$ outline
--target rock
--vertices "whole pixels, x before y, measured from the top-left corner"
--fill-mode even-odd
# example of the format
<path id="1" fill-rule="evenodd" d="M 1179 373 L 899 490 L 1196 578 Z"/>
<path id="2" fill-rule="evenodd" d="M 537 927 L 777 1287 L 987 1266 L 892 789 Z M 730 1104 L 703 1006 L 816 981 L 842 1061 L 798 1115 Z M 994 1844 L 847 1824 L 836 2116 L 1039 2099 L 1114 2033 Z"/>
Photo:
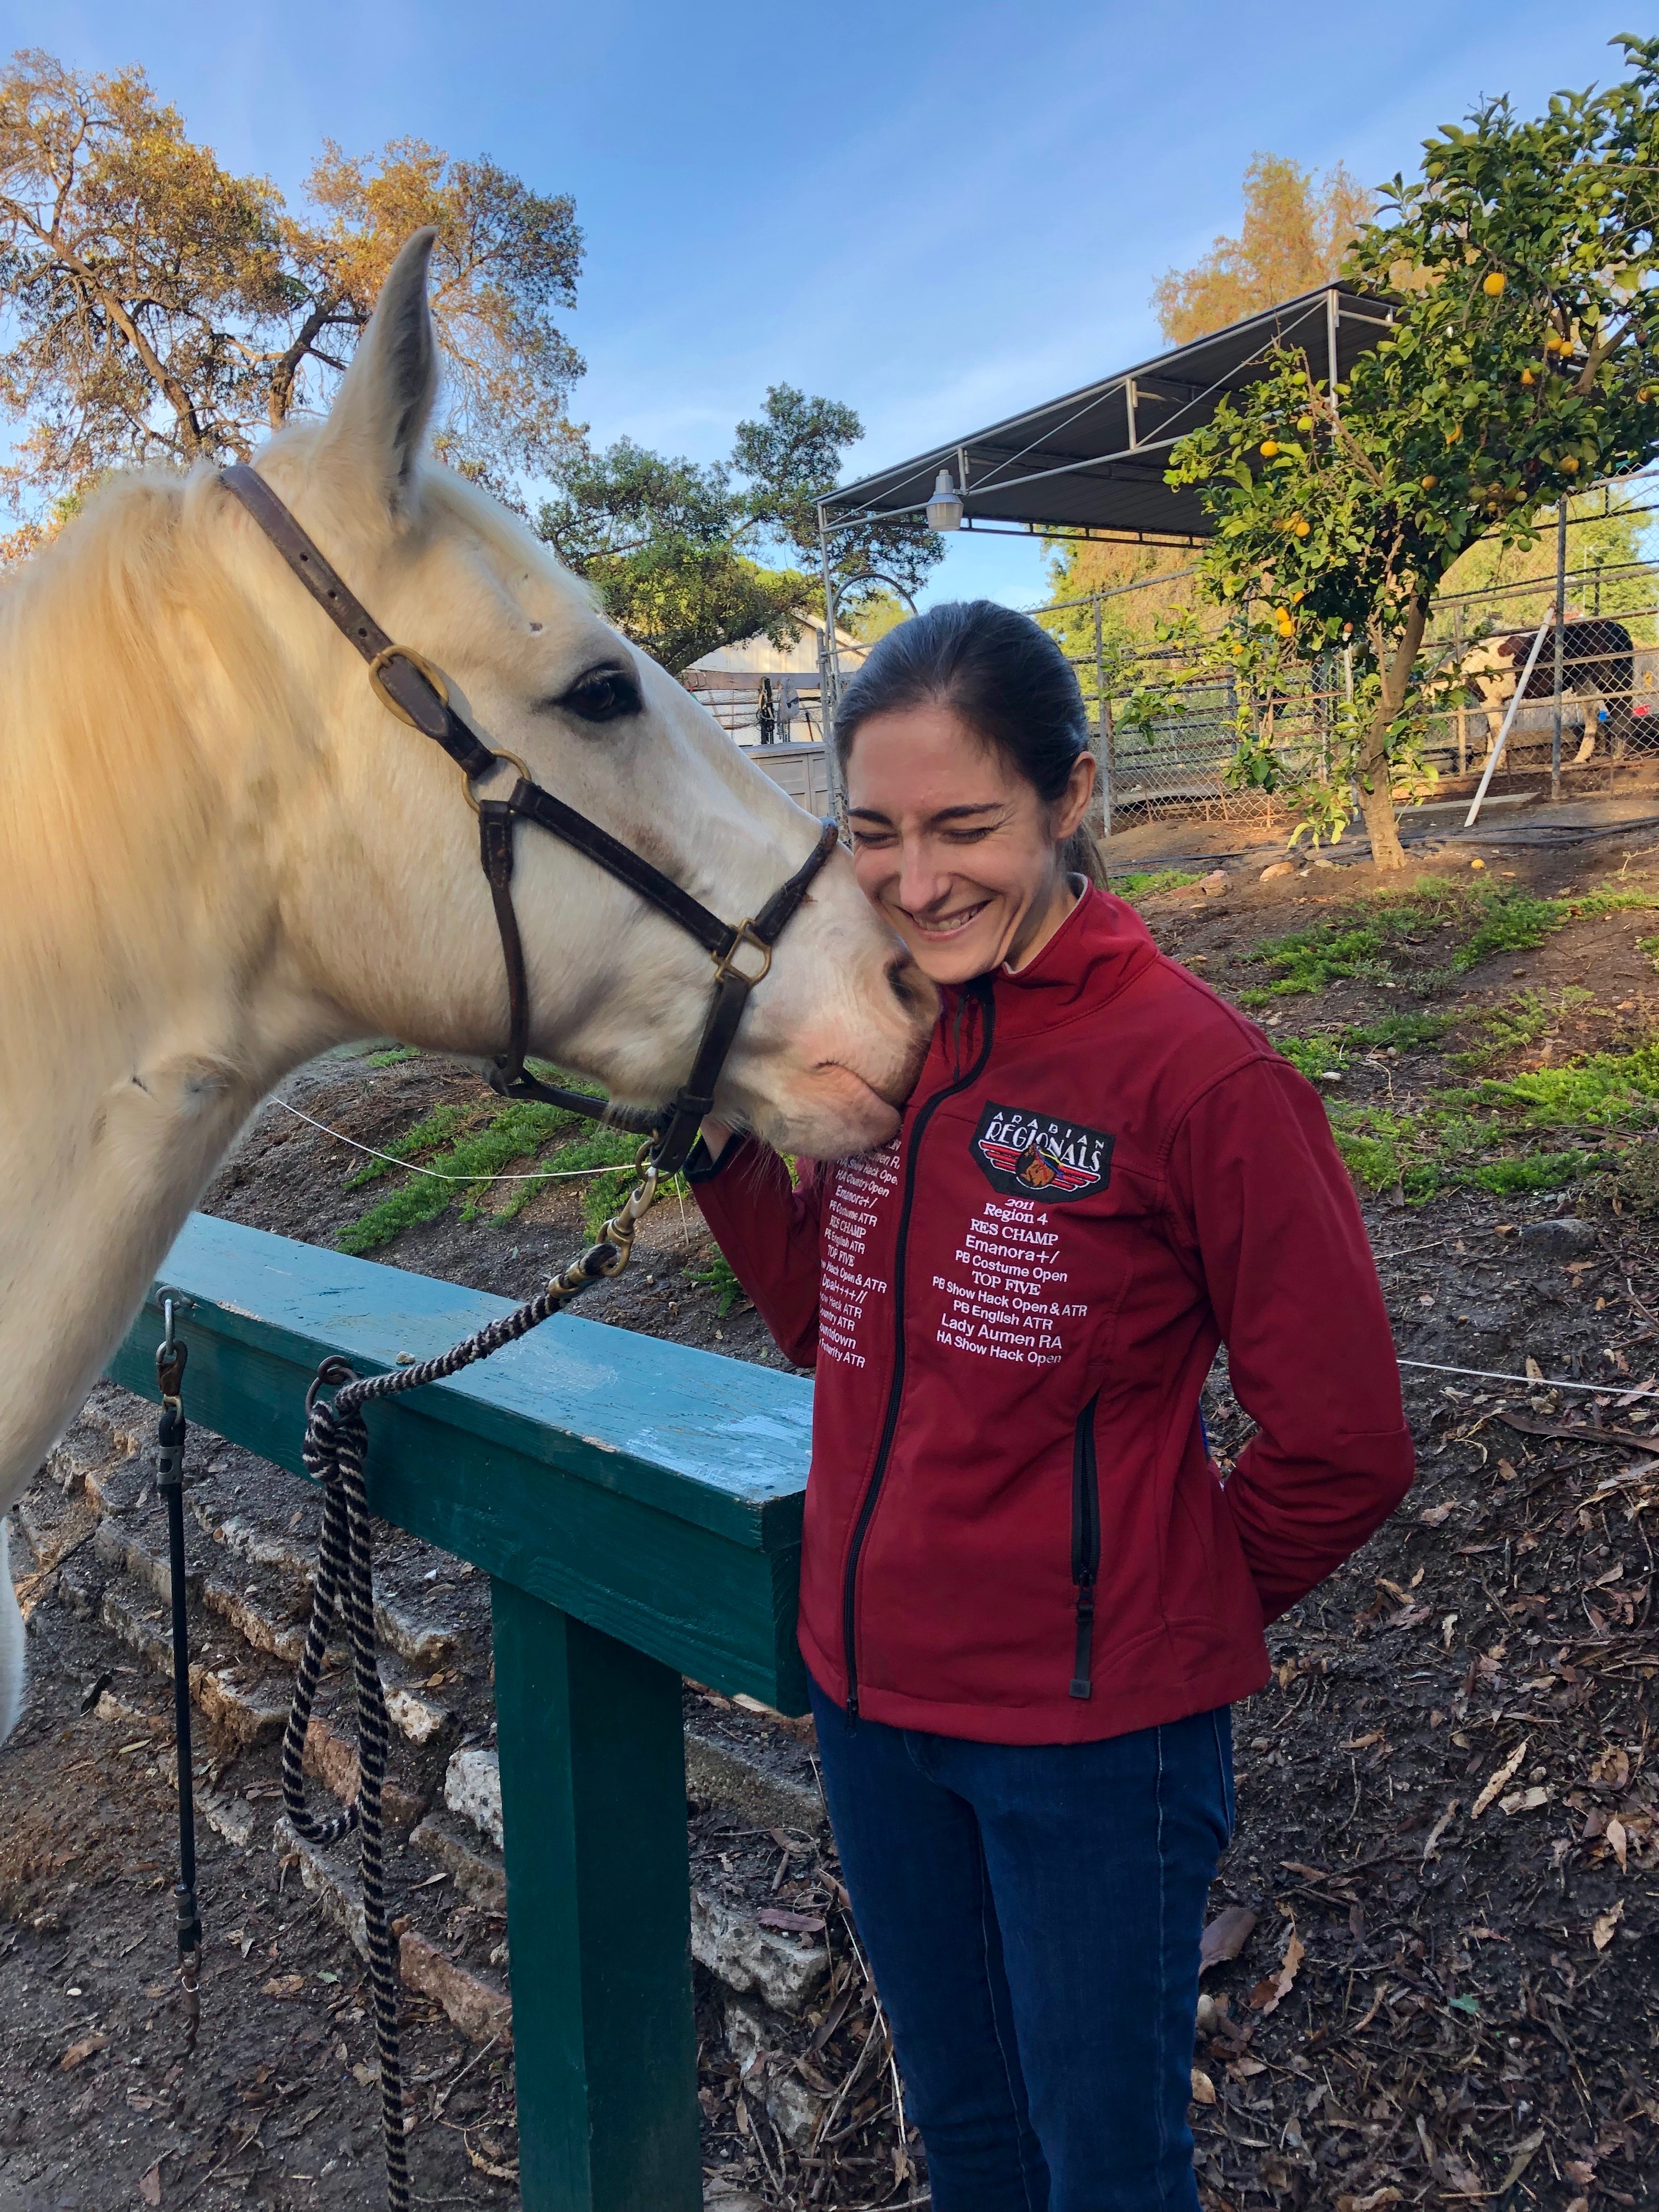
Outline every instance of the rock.
<path id="1" fill-rule="evenodd" d="M 690 1902 L 692 1955 L 729 1989 L 743 1994 L 752 1990 L 779 2011 L 797 2014 L 829 1971 L 829 1953 L 823 1944 L 758 1926 L 751 1917 L 694 1887 Z"/>
<path id="2" fill-rule="evenodd" d="M 94 1534 L 98 1522 L 80 1498 L 58 1494 L 54 1487 L 40 1486 L 25 1494 L 15 1507 L 16 1523 L 33 1552 L 36 1572 L 43 1577 Z"/>
<path id="3" fill-rule="evenodd" d="M 507 1893 L 504 1867 L 498 1854 L 492 1852 L 472 1825 L 442 1811 L 434 1811 L 423 1819 L 410 1834 L 410 1844 L 452 1875 L 457 1892 L 471 1902 L 495 1912 L 506 1911 Z"/>
<path id="4" fill-rule="evenodd" d="M 359 1954 L 367 1960 L 368 1951 L 364 1909 L 360 1885 L 356 1875 L 334 1865 L 322 1847 L 300 1837 L 284 1814 L 273 1823 L 272 1848 L 281 1856 L 296 1858 L 303 1886 L 319 1899 L 325 1917 L 348 1937 Z"/>
<path id="5" fill-rule="evenodd" d="M 357 1752 L 353 1745 L 321 1717 L 313 1716 L 309 1723 L 303 1755 L 303 1771 L 323 1782 L 343 1803 L 350 1803 L 356 1795 L 359 1776 Z M 393 1828 L 409 1828 L 420 1819 L 426 1808 L 422 1801 L 410 1795 L 388 1775 L 382 1784 L 382 1811 L 384 1824 Z"/>
<path id="6" fill-rule="evenodd" d="M 195 1796 L 196 1807 L 214 1830 L 240 1851 L 247 1850 L 252 1842 L 256 1817 L 253 1807 L 238 1796 L 224 1796 L 198 1787 Z"/>
<path id="7" fill-rule="evenodd" d="M 450 1724 L 450 1716 L 445 1710 L 401 1688 L 388 1686 L 385 1695 L 389 1719 L 407 1741 L 422 1747 L 439 1737 Z"/>
<path id="8" fill-rule="evenodd" d="M 687 1790 L 693 1802 L 738 1813 L 760 1826 L 775 1826 L 813 1835 L 821 1828 L 826 1814 L 818 1790 L 769 1770 L 740 1745 L 688 1729 L 685 1737 Z"/>
<path id="9" fill-rule="evenodd" d="M 447 1955 L 416 1930 L 405 1930 L 399 1938 L 399 1973 L 403 1983 L 434 2000 L 470 2040 L 483 2045 L 494 2040 L 512 2043 L 512 2005 L 507 1994 L 471 1969 Z"/>
<path id="10" fill-rule="evenodd" d="M 739 2063 L 744 2092 L 759 2101 L 781 2135 L 797 2151 L 807 2149 L 825 2102 L 795 2071 L 787 2056 L 775 2054 L 775 2046 L 781 2041 L 774 2024 L 739 1997 L 728 1998 L 726 2013 L 726 2039 L 728 2050 Z"/>
<path id="11" fill-rule="evenodd" d="M 450 1810 L 470 1820 L 501 1850 L 504 1847 L 499 1758 L 496 1751 L 475 1748 L 458 1750 L 450 1759 L 445 1778 L 444 1802 Z"/>
<path id="12" fill-rule="evenodd" d="M 1216 868 L 1200 880 L 1200 889 L 1205 896 L 1212 896 L 1225 891 L 1228 883 L 1228 878 L 1224 871 Z"/>
<path id="13" fill-rule="evenodd" d="M 1519 1234 L 1524 1248 L 1543 1257 L 1565 1259 L 1580 1256 L 1595 1249 L 1598 1235 L 1592 1224 L 1574 1217 L 1565 1216 L 1523 1224 Z"/>
<path id="14" fill-rule="evenodd" d="M 470 2039 L 485 2043 L 495 2036 L 511 2041 L 511 2002 L 502 1989 L 441 1951 L 417 1931 L 404 1929 L 399 1936 L 399 1976 L 404 1984 L 434 1999 Z M 356 1874 L 335 1863 L 328 1852 L 299 1837 L 284 1815 L 273 1823 L 272 1848 L 282 1856 L 296 1857 L 303 1885 L 318 1898 L 325 1917 L 343 1932 L 365 1960 L 368 1954 L 362 1889 Z"/>
<path id="15" fill-rule="evenodd" d="M 1259 881 L 1267 882 L 1293 875 L 1296 872 L 1295 864 L 1288 860 L 1280 860 L 1268 865 L 1260 872 Z"/>

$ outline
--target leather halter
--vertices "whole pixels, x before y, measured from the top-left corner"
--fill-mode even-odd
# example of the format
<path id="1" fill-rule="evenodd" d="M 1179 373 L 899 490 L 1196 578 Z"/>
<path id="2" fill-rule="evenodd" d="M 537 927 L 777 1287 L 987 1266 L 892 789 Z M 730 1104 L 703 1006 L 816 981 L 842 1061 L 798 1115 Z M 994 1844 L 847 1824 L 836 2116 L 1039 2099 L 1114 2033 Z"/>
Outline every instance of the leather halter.
<path id="1" fill-rule="evenodd" d="M 838 841 L 836 824 L 825 819 L 812 853 L 752 919 L 732 926 L 602 828 L 535 782 L 515 759 L 487 745 L 451 705 L 443 678 L 412 648 L 396 645 L 342 580 L 275 492 L 251 466 L 236 463 L 220 471 L 220 480 L 246 510 L 285 562 L 369 665 L 370 683 L 388 709 L 441 747 L 464 773 L 467 797 L 479 817 L 481 863 L 491 893 L 506 967 L 509 1012 L 508 1048 L 495 1063 L 490 1081 L 501 1096 L 539 1099 L 652 1136 L 651 1163 L 665 1178 L 682 1167 L 694 1144 L 752 988 L 765 977 L 775 944 Z M 647 901 L 704 946 L 714 963 L 714 994 L 689 1075 L 663 1110 L 648 1115 L 616 1108 L 581 1093 L 540 1083 L 525 1071 L 530 1014 L 527 975 L 512 893 L 514 830 L 521 818 L 550 831 Z M 472 787 L 504 763 L 520 771 L 506 799 L 480 798 Z M 745 950 L 753 957 L 747 969 L 737 963 Z"/>

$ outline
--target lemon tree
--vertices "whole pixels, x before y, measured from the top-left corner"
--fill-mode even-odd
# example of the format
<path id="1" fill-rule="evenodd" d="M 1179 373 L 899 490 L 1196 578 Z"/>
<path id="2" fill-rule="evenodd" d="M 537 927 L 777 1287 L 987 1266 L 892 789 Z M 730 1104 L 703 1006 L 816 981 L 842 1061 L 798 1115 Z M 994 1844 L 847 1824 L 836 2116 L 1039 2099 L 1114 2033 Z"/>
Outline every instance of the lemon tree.
<path id="1" fill-rule="evenodd" d="M 1284 350 L 1172 454 L 1169 481 L 1197 488 L 1217 527 L 1203 556 L 1205 589 L 1225 611 L 1231 654 L 1256 693 L 1272 690 L 1275 672 L 1346 647 L 1353 654 L 1354 704 L 1340 722 L 1328 780 L 1316 783 L 1243 737 L 1237 774 L 1299 800 L 1313 830 L 1340 834 L 1347 787 L 1355 783 L 1378 866 L 1404 866 L 1394 813 L 1395 795 L 1420 784 L 1423 716 L 1455 675 L 1421 653 L 1431 603 L 1446 568 L 1478 537 L 1530 543 L 1540 512 L 1582 483 L 1642 466 L 1659 452 L 1659 39 L 1620 38 L 1628 74 L 1608 89 L 1557 94 L 1541 118 L 1523 121 L 1499 98 L 1426 142 L 1420 176 L 1382 188 L 1382 214 L 1358 234 L 1344 273 L 1390 300 L 1390 331 L 1333 392 L 1302 352 Z"/>

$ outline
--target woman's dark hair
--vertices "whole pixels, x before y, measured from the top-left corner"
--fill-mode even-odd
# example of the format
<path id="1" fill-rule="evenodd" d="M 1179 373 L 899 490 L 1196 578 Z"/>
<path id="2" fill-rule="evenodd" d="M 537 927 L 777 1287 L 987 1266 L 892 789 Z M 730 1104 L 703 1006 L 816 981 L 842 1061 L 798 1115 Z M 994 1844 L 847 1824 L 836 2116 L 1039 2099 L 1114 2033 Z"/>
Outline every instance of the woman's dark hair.
<path id="1" fill-rule="evenodd" d="M 844 778 L 856 732 L 868 719 L 930 702 L 948 708 L 1049 805 L 1062 798 L 1077 757 L 1090 748 L 1085 708 L 1076 675 L 1055 640 L 1030 617 L 987 599 L 940 604 L 893 629 L 878 641 L 842 694 L 834 722 L 834 744 Z M 1062 866 L 1098 885 L 1105 883 L 1104 863 L 1091 832 L 1081 826 L 1062 848 Z"/>

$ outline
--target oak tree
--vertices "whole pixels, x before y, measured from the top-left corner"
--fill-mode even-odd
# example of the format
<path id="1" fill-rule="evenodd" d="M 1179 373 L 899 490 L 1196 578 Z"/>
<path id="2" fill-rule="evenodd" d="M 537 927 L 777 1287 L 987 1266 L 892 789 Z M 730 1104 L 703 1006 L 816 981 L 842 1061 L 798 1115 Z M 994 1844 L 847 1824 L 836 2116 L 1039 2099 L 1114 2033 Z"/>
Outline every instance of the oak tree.
<path id="1" fill-rule="evenodd" d="M 566 563 L 596 584 L 612 621 L 676 673 L 720 646 L 761 633 L 782 645 L 796 637 L 803 614 L 823 611 L 824 596 L 817 520 L 817 502 L 837 481 L 844 450 L 864 434 L 858 415 L 841 403 L 782 385 L 769 388 L 759 415 L 738 424 L 730 461 L 704 465 L 659 455 L 625 438 L 600 453 L 574 444 L 554 467 L 555 496 L 541 507 L 537 528 Z M 835 532 L 830 544 L 831 580 L 842 623 L 884 594 L 879 573 L 913 593 L 944 550 L 920 516 L 874 517 Z M 763 556 L 783 556 L 784 566 L 767 566 Z"/>
<path id="2" fill-rule="evenodd" d="M 308 182 L 309 204 L 295 212 L 268 179 L 236 176 L 187 133 L 178 109 L 158 100 L 140 68 L 89 75 L 33 50 L 15 54 L 0 78 L 0 410 L 21 427 L 0 487 L 49 515 L 111 466 L 246 456 L 260 433 L 302 408 L 322 408 L 349 357 L 392 254 L 415 227 L 436 225 L 433 301 L 447 368 L 448 402 L 439 439 L 456 462 L 501 481 L 543 464 L 567 437 L 563 406 L 581 365 L 553 318 L 573 303 L 582 244 L 569 198 L 539 195 L 489 161 L 456 161 L 416 140 L 397 141 L 368 161 L 326 146 Z"/>

